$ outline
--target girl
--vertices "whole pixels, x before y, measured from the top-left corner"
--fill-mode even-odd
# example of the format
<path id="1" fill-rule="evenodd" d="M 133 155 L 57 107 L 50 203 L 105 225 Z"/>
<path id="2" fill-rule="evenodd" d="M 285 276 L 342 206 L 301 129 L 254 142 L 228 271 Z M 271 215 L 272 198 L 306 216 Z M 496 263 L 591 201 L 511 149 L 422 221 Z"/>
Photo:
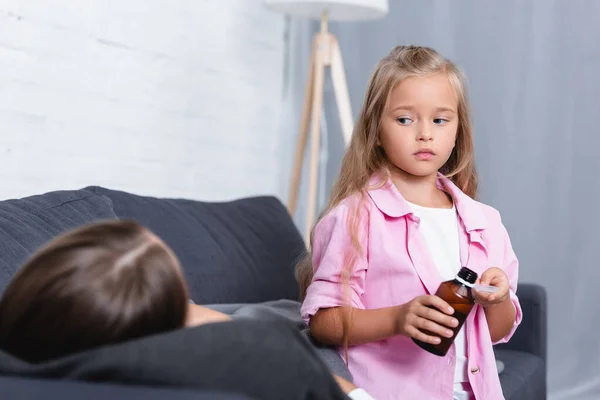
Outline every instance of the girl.
<path id="1" fill-rule="evenodd" d="M 16 274 L 2 296 L 0 303 L 0 349 L 29 362 L 37 363 L 98 347 L 184 327 L 229 320 L 228 316 L 206 308 L 188 303 L 187 288 L 176 256 L 159 238 L 138 224 L 128 221 L 107 221 L 84 226 L 61 235 L 40 249 Z"/>
<path id="2" fill-rule="evenodd" d="M 492 208 L 476 201 L 477 179 L 474 164 L 472 131 L 464 78 L 457 67 L 430 48 L 399 45 L 378 64 L 370 80 L 364 103 L 327 208 L 313 230 L 310 251 L 297 270 L 303 301 L 301 313 L 315 339 L 328 344 L 343 345 L 343 354 L 357 385 L 366 389 L 377 399 L 466 399 L 489 400 L 503 399 L 492 346 L 510 339 L 521 319 L 521 312 L 516 293 L 518 263 L 498 212 Z M 439 357 L 422 350 L 410 338 L 434 344 L 444 336 L 451 337 L 450 327 L 456 326 L 452 308 L 440 298 L 433 295 L 442 281 L 453 279 L 462 265 L 478 272 L 480 283 L 495 286 L 497 293 L 474 292 L 477 302 L 447 355 Z"/>

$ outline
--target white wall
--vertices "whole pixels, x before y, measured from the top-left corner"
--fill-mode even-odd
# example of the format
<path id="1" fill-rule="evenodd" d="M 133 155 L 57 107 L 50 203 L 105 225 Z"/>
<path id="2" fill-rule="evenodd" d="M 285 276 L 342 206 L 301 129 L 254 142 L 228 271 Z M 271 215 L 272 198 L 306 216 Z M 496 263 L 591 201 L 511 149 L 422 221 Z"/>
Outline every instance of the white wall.
<path id="1" fill-rule="evenodd" d="M 20 197 L 52 190 L 78 188 L 91 184 L 143 194 L 220 200 L 265 193 L 280 196 L 289 175 L 280 166 L 290 156 L 279 151 L 290 138 L 282 138 L 279 118 L 282 114 L 282 83 L 284 79 L 284 17 L 264 9 L 259 0 L 0 0 L 0 198 Z"/>

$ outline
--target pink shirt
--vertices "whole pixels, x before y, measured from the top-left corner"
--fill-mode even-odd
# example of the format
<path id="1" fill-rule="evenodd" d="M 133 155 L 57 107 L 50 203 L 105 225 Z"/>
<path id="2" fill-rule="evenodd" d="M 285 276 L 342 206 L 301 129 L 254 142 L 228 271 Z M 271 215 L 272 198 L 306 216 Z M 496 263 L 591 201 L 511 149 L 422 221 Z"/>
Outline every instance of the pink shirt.
<path id="1" fill-rule="evenodd" d="M 363 215 L 358 223 L 359 242 L 365 251 L 359 255 L 350 282 L 350 291 L 344 291 L 340 274 L 346 250 L 351 248 L 348 217 L 351 204 L 358 196 L 345 200 L 322 219 L 315 229 L 313 247 L 313 262 L 314 276 L 302 306 L 302 315 L 306 323 L 319 309 L 345 305 L 349 299 L 354 308 L 371 309 L 393 306 L 405 303 L 417 296 L 435 293 L 441 281 L 424 240 L 419 233 L 419 219 L 389 179 L 384 186 L 367 192 Z M 358 386 L 364 388 L 378 400 L 427 399 L 453 399 L 455 352 L 454 344 L 445 357 L 435 356 L 421 349 L 407 336 L 395 336 L 381 341 L 349 347 L 349 368 Z M 474 200 L 463 193 L 448 179 L 440 175 L 438 185 L 445 188 L 453 197 L 459 217 L 461 264 L 481 274 L 489 267 L 499 267 L 505 271 L 510 281 L 510 295 L 516 309 L 516 319 L 512 329 L 499 343 L 508 341 L 521 321 L 522 313 L 516 294 L 518 274 L 518 263 L 498 211 Z M 469 380 L 477 400 L 493 400 L 504 399 L 499 380 L 489 331 L 483 308 L 476 304 L 466 321 L 467 347 Z M 370 183 L 378 182 L 374 176 Z"/>

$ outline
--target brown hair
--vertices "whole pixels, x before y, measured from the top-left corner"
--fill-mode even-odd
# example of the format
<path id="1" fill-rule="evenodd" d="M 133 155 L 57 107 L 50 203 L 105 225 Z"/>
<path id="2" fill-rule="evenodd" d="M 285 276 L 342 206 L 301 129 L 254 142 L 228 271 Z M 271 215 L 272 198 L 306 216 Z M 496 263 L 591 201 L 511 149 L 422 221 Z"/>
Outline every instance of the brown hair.
<path id="1" fill-rule="evenodd" d="M 383 178 L 389 175 L 389 162 L 378 143 L 381 122 L 392 90 L 403 80 L 410 77 L 431 75 L 441 73 L 445 74 L 456 91 L 458 98 L 458 111 L 459 123 L 455 148 L 440 172 L 449 178 L 468 196 L 476 198 L 478 181 L 475 168 L 472 133 L 472 125 L 466 91 L 466 79 L 458 67 L 431 48 L 415 46 L 397 46 L 378 63 L 370 79 L 362 107 L 357 120 L 350 143 L 344 155 L 339 176 L 332 190 L 328 205 L 321 215 L 320 220 L 345 199 L 357 194 L 359 201 L 355 202 L 348 221 L 353 245 L 344 261 L 351 260 L 343 265 L 342 278 L 347 280 L 353 270 L 356 258 L 362 251 L 357 235 L 357 227 L 364 215 L 362 211 L 368 182 L 375 172 L 385 171 Z M 313 278 L 312 257 L 312 233 L 309 251 L 297 266 L 296 273 L 302 300 Z M 384 180 L 377 185 L 385 184 Z"/>
<path id="2" fill-rule="evenodd" d="M 97 347 L 179 328 L 184 326 L 188 302 L 188 294 L 178 261 L 173 253 L 160 239 L 138 224 L 130 221 L 106 221 L 87 225 L 60 235 L 36 252 L 17 272 L 0 299 L 0 349 L 29 362 L 40 362 Z"/>

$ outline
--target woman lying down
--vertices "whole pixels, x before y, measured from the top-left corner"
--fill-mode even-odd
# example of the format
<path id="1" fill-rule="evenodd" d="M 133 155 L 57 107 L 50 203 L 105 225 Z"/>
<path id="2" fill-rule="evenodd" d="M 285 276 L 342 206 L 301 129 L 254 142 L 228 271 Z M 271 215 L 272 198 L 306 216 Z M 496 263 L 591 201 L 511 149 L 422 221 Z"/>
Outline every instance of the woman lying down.
<path id="1" fill-rule="evenodd" d="M 36 252 L 24 266 L 20 268 L 4 292 L 0 301 L 0 349 L 20 359 L 36 364 L 103 346 L 187 327 L 230 321 L 229 316 L 189 302 L 188 291 L 178 260 L 173 252 L 162 240 L 145 228 L 131 221 L 105 221 L 84 226 L 60 235 Z M 349 382 L 337 376 L 335 378 L 343 392 L 353 399 L 371 399 L 369 395 Z M 250 387 L 247 394 L 253 394 Z M 250 367 L 248 373 L 254 372 Z"/>

